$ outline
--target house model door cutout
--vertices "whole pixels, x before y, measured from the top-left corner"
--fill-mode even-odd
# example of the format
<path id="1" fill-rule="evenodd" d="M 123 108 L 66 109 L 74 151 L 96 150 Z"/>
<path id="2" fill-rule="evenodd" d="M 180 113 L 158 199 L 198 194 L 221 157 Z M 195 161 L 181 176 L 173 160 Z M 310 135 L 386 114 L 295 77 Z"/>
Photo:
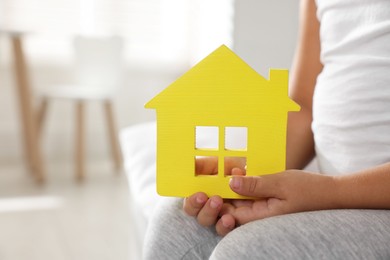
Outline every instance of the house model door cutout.
<path id="1" fill-rule="evenodd" d="M 157 117 L 157 191 L 160 195 L 169 196 L 185 197 L 200 191 L 204 192 L 209 196 L 218 195 L 224 198 L 243 198 L 231 190 L 228 184 L 231 177 L 226 171 L 226 162 L 232 159 L 246 162 L 246 176 L 252 176 L 270 174 L 285 170 L 286 148 L 287 116 L 289 111 L 299 111 L 301 107 L 288 97 L 288 70 L 270 69 L 268 80 L 261 76 L 226 46 L 222 45 L 148 102 L 144 107 L 156 109 Z M 202 157 L 215 161 L 215 169 L 209 174 L 197 174 L 195 165 Z M 240 142 L 233 138 L 238 134 Z"/>

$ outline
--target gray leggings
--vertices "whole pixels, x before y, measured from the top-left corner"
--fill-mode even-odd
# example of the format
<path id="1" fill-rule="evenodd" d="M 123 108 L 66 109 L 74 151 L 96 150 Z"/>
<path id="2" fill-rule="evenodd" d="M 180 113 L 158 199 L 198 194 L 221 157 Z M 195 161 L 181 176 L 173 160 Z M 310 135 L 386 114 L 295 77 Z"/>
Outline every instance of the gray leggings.
<path id="1" fill-rule="evenodd" d="M 162 201 L 156 210 L 147 231 L 144 247 L 144 259 L 165 259 L 169 260 L 182 259 L 390 259 L 390 210 L 333 210 L 309 212 L 285 215 L 252 222 L 237 228 L 223 238 L 219 237 L 213 228 L 205 228 L 200 226 L 193 217 L 186 216 L 182 210 L 182 199 L 167 198 Z"/>

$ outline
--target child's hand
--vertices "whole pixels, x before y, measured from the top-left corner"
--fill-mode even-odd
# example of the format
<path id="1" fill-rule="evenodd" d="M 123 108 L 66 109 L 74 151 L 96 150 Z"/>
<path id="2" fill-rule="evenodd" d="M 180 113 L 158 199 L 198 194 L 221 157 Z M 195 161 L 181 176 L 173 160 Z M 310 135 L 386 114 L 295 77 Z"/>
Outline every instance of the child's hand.
<path id="1" fill-rule="evenodd" d="M 183 208 L 186 213 L 191 216 L 196 217 L 198 223 L 204 226 L 210 226 L 215 225 L 217 233 L 222 236 L 226 235 L 228 233 L 235 228 L 236 222 L 232 214 L 221 215 L 225 208 L 235 208 L 228 199 L 224 201 L 220 196 L 215 196 L 208 198 L 206 194 L 199 192 L 189 197 L 184 200 Z"/>
<path id="2" fill-rule="evenodd" d="M 205 193 L 199 192 L 185 199 L 183 205 L 183 209 L 188 215 L 196 217 L 199 224 L 206 226 L 216 225 L 217 231 L 220 235 L 224 235 L 231 231 L 235 226 L 235 220 L 230 215 L 220 218 L 221 210 L 229 205 L 229 201 L 224 201 L 220 196 L 215 196 L 208 198 Z M 196 170 L 197 174 L 204 174 L 217 173 L 218 169 L 217 161 L 211 157 L 201 158 L 196 160 Z M 226 170 L 229 173 L 241 175 L 245 175 L 245 160 L 233 159 L 225 162 Z"/>
<path id="3" fill-rule="evenodd" d="M 229 204 L 225 204 L 223 208 L 220 212 L 221 218 L 235 219 L 235 225 L 241 225 L 256 220 L 278 215 L 299 212 L 332 208 L 336 208 L 334 197 L 335 197 L 336 185 L 333 177 L 296 170 L 289 170 L 287 171 L 270 175 L 252 177 L 236 176 L 231 179 L 230 186 L 232 190 L 241 195 L 258 198 L 258 200 L 234 200 Z"/>
<path id="4" fill-rule="evenodd" d="M 228 170 L 234 175 L 230 183 L 231 189 L 241 195 L 256 198 L 255 200 L 223 200 L 220 196 L 215 196 L 208 198 L 206 194 L 201 192 L 195 194 L 185 199 L 183 209 L 188 215 L 196 217 L 198 223 L 204 226 L 208 226 L 215 225 L 217 233 L 223 237 L 237 226 L 245 224 L 251 221 L 284 214 L 321 209 L 335 208 L 334 201 L 335 182 L 333 177 L 329 176 L 306 172 L 299 170 L 290 170 L 279 173 L 269 175 L 252 177 L 250 176 L 245 176 L 245 168 L 241 161 L 232 161 Z M 196 161 L 196 168 L 198 174 L 213 172 L 213 168 L 216 172 L 216 162 L 209 158 L 203 158 Z"/>
<path id="5" fill-rule="evenodd" d="M 245 224 L 252 221 L 274 216 L 291 213 L 323 209 L 335 208 L 334 201 L 335 184 L 333 177 L 296 170 L 289 170 L 287 171 L 270 175 L 254 177 L 237 176 L 233 178 L 230 184 L 231 189 L 241 195 L 258 198 L 254 200 L 229 200 L 223 201 L 221 197 L 216 196 L 209 198 L 203 193 L 197 193 L 185 199 L 184 206 L 184 210 L 188 215 L 195 216 L 200 224 L 206 226 L 215 225 L 217 233 L 223 237 L 237 226 Z M 240 170 L 235 168 L 231 171 L 236 175 L 240 175 Z"/>

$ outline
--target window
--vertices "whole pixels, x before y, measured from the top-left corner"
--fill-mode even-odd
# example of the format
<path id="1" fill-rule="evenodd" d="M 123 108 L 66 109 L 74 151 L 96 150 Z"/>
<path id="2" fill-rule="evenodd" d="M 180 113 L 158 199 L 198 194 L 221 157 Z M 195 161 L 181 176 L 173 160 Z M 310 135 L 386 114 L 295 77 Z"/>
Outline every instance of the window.
<path id="1" fill-rule="evenodd" d="M 229 176 L 232 166 L 242 168 L 244 168 L 246 164 L 247 152 L 248 132 L 247 127 L 238 127 L 228 126 L 224 127 L 212 126 L 196 126 L 195 129 L 195 176 Z M 204 167 L 203 160 L 212 160 L 214 167 Z"/>
<path id="2" fill-rule="evenodd" d="M 218 139 L 219 131 L 218 127 L 212 126 L 197 126 L 195 129 L 195 140 L 196 140 L 195 144 L 195 148 L 198 149 L 218 149 L 219 145 Z"/>
<path id="3" fill-rule="evenodd" d="M 71 36 L 75 34 L 117 34 L 126 38 L 126 59 L 132 62 L 145 63 L 194 64 L 222 44 L 232 45 L 233 19 L 233 0 L 137 0 L 42 0 L 38 1 L 24 0 L 0 0 L 0 28 L 7 30 L 18 30 L 31 32 L 26 47 L 27 52 L 33 53 L 33 60 L 39 60 L 66 59 L 71 53 Z"/>
<path id="4" fill-rule="evenodd" d="M 246 150 L 247 148 L 247 128 L 245 127 L 226 127 L 225 130 L 225 149 L 230 150 Z"/>

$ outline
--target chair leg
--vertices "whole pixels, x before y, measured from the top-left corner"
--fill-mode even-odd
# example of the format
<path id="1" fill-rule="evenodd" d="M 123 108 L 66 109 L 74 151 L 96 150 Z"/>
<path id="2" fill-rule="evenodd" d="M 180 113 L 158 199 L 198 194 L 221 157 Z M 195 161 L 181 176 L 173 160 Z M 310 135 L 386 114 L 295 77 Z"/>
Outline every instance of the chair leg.
<path id="1" fill-rule="evenodd" d="M 110 100 L 106 100 L 104 104 L 108 129 L 109 138 L 111 146 L 111 150 L 112 158 L 114 162 L 115 168 L 118 172 L 122 167 L 122 156 L 120 151 L 118 138 L 118 134 L 115 123 L 112 105 L 112 103 Z"/>
<path id="2" fill-rule="evenodd" d="M 42 133 L 43 125 L 44 122 L 46 117 L 48 104 L 48 100 L 47 98 L 43 98 L 40 103 L 38 108 L 36 121 L 37 123 L 36 127 L 37 129 L 37 137 L 40 139 Z"/>
<path id="3" fill-rule="evenodd" d="M 37 139 L 37 134 L 34 109 L 31 98 L 31 90 L 25 57 L 23 49 L 22 41 L 19 35 L 14 35 L 12 38 L 12 43 L 15 62 L 14 64 L 15 68 L 15 73 L 19 98 L 22 128 L 28 165 L 35 178 L 38 183 L 43 183 L 45 180 L 45 169 L 40 145 Z"/>
<path id="4" fill-rule="evenodd" d="M 84 162 L 85 156 L 85 148 L 84 131 L 85 133 L 84 124 L 84 102 L 82 101 L 78 101 L 76 105 L 76 131 L 75 148 L 76 146 L 75 153 L 75 167 L 76 171 L 75 176 L 78 181 L 82 181 L 83 180 L 85 176 L 84 172 L 85 168 Z"/>

